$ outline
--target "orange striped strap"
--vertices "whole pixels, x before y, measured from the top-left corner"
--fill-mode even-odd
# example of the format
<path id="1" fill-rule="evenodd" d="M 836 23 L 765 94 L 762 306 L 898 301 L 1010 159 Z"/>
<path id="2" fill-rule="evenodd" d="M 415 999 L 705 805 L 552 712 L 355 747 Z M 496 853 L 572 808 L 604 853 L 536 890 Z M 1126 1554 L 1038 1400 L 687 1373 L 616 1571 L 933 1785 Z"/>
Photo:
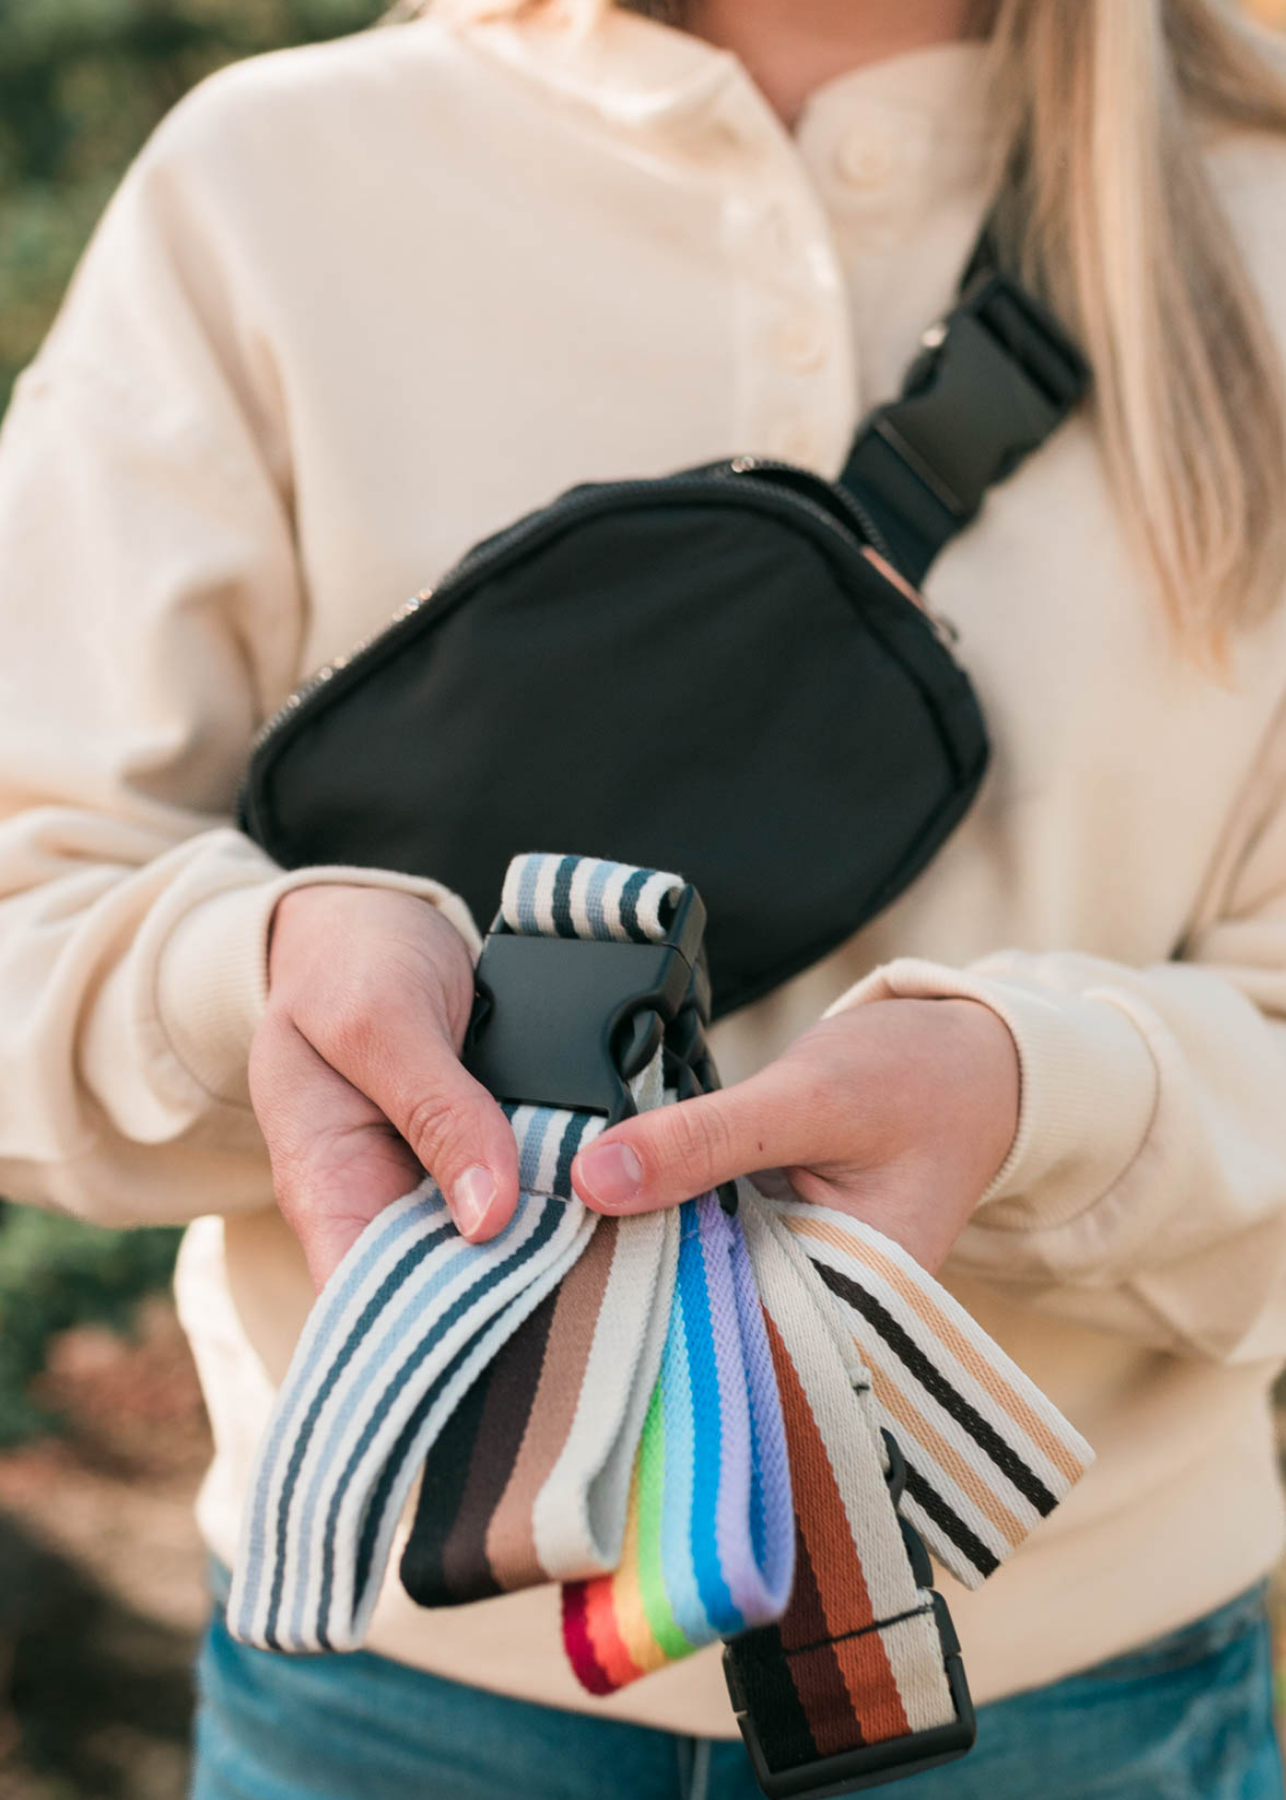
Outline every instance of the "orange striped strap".
<path id="1" fill-rule="evenodd" d="M 859 1220 L 799 1201 L 767 1201 L 743 1183 L 741 1215 L 769 1333 L 788 1444 L 798 1534 L 791 1605 L 776 1624 L 737 1636 L 724 1649 L 729 1689 L 760 1785 L 773 1800 L 848 1793 L 941 1763 L 966 1752 L 974 1738 L 972 1706 L 947 1608 L 935 1591 L 925 1542 L 966 1586 L 977 1586 L 1054 1506 L 1093 1459 L 1089 1447 L 956 1302 L 901 1248 Z"/>

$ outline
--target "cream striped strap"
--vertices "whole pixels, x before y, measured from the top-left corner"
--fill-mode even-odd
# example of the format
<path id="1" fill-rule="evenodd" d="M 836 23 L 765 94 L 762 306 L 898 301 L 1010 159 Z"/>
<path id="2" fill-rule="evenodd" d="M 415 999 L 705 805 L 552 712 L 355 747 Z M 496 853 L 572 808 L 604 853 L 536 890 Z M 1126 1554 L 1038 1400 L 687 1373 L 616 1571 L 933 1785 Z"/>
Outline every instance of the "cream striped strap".
<path id="1" fill-rule="evenodd" d="M 972 1740 L 972 1715 L 959 1654 L 925 1548 L 965 1586 L 977 1587 L 1057 1504 L 1093 1458 L 1087 1444 L 955 1300 L 894 1242 L 848 1215 L 736 1184 L 735 1196 L 698 1195 L 675 1210 L 615 1220 L 587 1212 L 570 1187 L 571 1160 L 610 1121 L 709 1085 L 699 899 L 676 876 L 591 859 L 533 854 L 515 859 L 482 961 L 471 1065 L 490 1076 L 519 1141 L 521 1196 L 513 1222 L 487 1245 L 461 1239 L 431 1178 L 369 1225 L 321 1294 L 299 1344 L 258 1455 L 229 1604 L 229 1628 L 243 1641 L 282 1652 L 349 1651 L 362 1644 L 412 1489 L 420 1487 L 400 1566 L 404 1587 L 421 1604 L 443 1607 L 550 1581 L 563 1584 L 563 1645 L 582 1684 L 603 1695 L 722 1637 L 731 1695 L 764 1792 L 785 1797 L 845 1792 L 958 1755 Z"/>

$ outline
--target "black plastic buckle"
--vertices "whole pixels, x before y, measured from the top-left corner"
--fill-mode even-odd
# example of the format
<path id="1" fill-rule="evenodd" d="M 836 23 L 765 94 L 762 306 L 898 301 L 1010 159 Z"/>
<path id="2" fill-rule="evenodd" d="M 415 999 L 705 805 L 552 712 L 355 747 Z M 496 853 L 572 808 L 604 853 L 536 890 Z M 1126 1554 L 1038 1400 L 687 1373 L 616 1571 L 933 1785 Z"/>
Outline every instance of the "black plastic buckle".
<path id="1" fill-rule="evenodd" d="M 958 321 L 975 318 L 1060 416 L 1078 402 L 1088 387 L 1092 373 L 1088 362 L 1056 316 L 1015 279 L 996 269 L 986 269 L 972 279 L 942 324 L 926 333 L 923 352 L 913 363 L 904 382 L 904 393 L 911 395 L 927 384 L 937 364 L 951 344 Z"/>
<path id="2" fill-rule="evenodd" d="M 908 372 L 901 398 L 872 415 L 872 428 L 950 515 L 963 524 L 976 513 L 986 492 L 1047 437 L 1085 393 L 1090 375 L 1088 364 L 1053 315 L 1007 275 L 992 270 L 977 277 L 942 324 L 927 333 L 925 347 Z"/>
<path id="3" fill-rule="evenodd" d="M 932 1595 L 935 1619 L 943 1649 L 944 1666 L 957 1718 L 950 1723 L 908 1736 L 862 1747 L 791 1769 L 769 1769 L 753 1717 L 739 1703 L 735 1673 L 729 1667 L 725 1651 L 725 1671 L 737 1719 L 757 1783 L 768 1800 L 829 1800 L 905 1778 L 960 1758 L 972 1747 L 976 1737 L 975 1717 L 963 1670 L 959 1645 L 945 1601 L 936 1591 Z"/>
<path id="4" fill-rule="evenodd" d="M 932 1589 L 933 1570 L 926 1546 L 899 1511 L 898 1520 L 917 1585 L 930 1591 L 948 1686 L 956 1716 L 952 1722 L 901 1738 L 862 1747 L 791 1768 L 772 1770 L 765 1754 L 758 1724 L 748 1709 L 729 1650 L 724 1651 L 724 1672 L 737 1721 L 750 1758 L 755 1778 L 767 1800 L 827 1800 L 893 1782 L 960 1758 L 972 1748 L 976 1738 L 976 1718 L 955 1630 L 945 1598 Z M 886 1430 L 881 1431 L 890 1462 L 884 1475 L 895 1510 L 899 1507 L 907 1478 L 906 1463 L 896 1439 Z"/>
<path id="5" fill-rule="evenodd" d="M 1089 366 L 1057 320 L 1016 282 L 994 270 L 977 275 L 948 316 L 924 335 L 924 350 L 910 368 L 900 397 L 873 412 L 858 437 L 839 481 L 872 517 L 881 537 L 876 544 L 914 584 L 919 583 L 939 550 L 977 514 L 988 491 L 1049 437 L 1084 394 L 1090 379 Z"/>
<path id="6" fill-rule="evenodd" d="M 461 1057 L 467 1070 L 499 1100 L 604 1115 L 610 1126 L 638 1111 L 627 1084 L 664 1045 L 666 1080 L 684 1098 L 719 1085 L 704 1040 L 710 1013 L 710 987 L 703 949 L 706 910 L 697 892 L 688 887 L 678 903 L 663 942 L 643 943 L 511 933 L 498 919 L 487 938 L 475 974 L 477 996 Z"/>

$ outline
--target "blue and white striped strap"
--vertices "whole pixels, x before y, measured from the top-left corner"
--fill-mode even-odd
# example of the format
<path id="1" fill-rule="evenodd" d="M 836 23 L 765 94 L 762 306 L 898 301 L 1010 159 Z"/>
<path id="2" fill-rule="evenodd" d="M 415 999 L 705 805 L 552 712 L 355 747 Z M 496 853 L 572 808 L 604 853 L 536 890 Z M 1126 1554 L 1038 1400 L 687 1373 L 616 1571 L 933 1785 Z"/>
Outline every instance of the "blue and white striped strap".
<path id="1" fill-rule="evenodd" d="M 459 1237 L 431 1178 L 369 1226 L 318 1300 L 283 1387 L 257 1465 L 228 1609 L 233 1634 L 263 1647 L 299 1652 L 356 1648 L 366 1632 L 403 1508 L 421 1468 L 438 1483 L 465 1449 L 486 1460 L 459 1408 L 509 1342 L 517 1344 L 598 1233 L 611 1247 L 561 1297 L 584 1293 L 598 1309 L 593 1341 L 580 1342 L 568 1321 L 534 1353 L 580 1386 L 579 1400 L 551 1446 L 547 1479 L 529 1492 L 512 1482 L 486 1539 L 464 1560 L 471 1574 L 455 1599 L 531 1581 L 580 1579 L 613 1570 L 621 1560 L 636 1447 L 663 1366 L 666 1393 L 704 1394 L 700 1359 L 708 1358 L 725 1410 L 759 1392 L 759 1432 L 733 1431 L 708 1465 L 725 1519 L 723 1549 L 751 1623 L 775 1616 L 789 1593 L 792 1534 L 784 1443 L 760 1374 L 748 1388 L 743 1353 L 771 1367 L 757 1310 L 726 1342 L 693 1335 L 706 1292 L 698 1261 L 679 1283 L 680 1237 L 695 1208 L 631 1221 L 601 1221 L 572 1194 L 569 1171 L 575 1152 L 603 1128 L 602 1118 L 533 1107 L 508 1108 L 519 1144 L 521 1197 L 513 1223 L 491 1243 L 475 1246 Z M 510 931 L 641 941 L 664 939 L 666 913 L 684 887 L 675 877 L 598 860 L 533 855 L 515 860 L 505 885 L 502 916 Z M 776 1464 L 770 1480 L 782 1518 L 766 1537 L 749 1510 L 760 1505 L 761 1470 L 751 1459 L 766 1453 Z M 630 1087 L 641 1110 L 664 1102 L 660 1052 Z M 688 1614 L 691 1644 L 713 1641 L 731 1621 L 718 1609 Z M 704 1498 L 690 1483 L 674 1488 L 673 1505 L 687 1513 Z M 515 1549 L 514 1504 L 521 1504 L 530 1543 Z M 723 1591 L 718 1570 L 704 1581 L 707 1596 Z M 689 1294 L 687 1330 L 674 1297 Z"/>

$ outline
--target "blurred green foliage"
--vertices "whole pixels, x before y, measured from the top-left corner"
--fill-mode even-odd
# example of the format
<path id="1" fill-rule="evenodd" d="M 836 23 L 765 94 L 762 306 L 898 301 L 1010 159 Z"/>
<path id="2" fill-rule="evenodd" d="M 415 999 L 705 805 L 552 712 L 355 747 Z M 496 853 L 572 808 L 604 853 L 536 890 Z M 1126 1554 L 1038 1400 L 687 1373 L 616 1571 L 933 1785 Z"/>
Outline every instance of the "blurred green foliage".
<path id="1" fill-rule="evenodd" d="M 197 80 L 233 59 L 287 45 L 336 36 L 370 24 L 384 9 L 386 0 L 0 0 L 0 414 L 16 374 L 37 348 L 90 230 L 129 161 L 158 120 Z"/>
<path id="2" fill-rule="evenodd" d="M 387 0 L 0 0 L 0 414 L 16 375 L 38 348 L 89 232 L 129 161 L 163 114 L 199 79 L 233 59 L 287 45 L 332 37 L 363 27 L 382 13 Z M 125 1328 L 138 1298 L 170 1278 L 179 1235 L 173 1231 L 109 1231 L 0 1202 L 0 1445 L 13 1443 L 54 1424 L 30 1397 L 31 1378 L 42 1369 L 50 1336 L 74 1324 L 94 1322 Z"/>
<path id="3" fill-rule="evenodd" d="M 30 1382 L 44 1368 L 48 1343 L 54 1334 L 71 1326 L 94 1323 L 127 1330 L 137 1298 L 170 1280 L 179 1235 L 177 1231 L 156 1229 L 129 1231 L 94 1228 L 64 1217 L 6 1204 L 0 1217 L 0 1447 L 14 1444 L 58 1423 L 32 1400 Z"/>

